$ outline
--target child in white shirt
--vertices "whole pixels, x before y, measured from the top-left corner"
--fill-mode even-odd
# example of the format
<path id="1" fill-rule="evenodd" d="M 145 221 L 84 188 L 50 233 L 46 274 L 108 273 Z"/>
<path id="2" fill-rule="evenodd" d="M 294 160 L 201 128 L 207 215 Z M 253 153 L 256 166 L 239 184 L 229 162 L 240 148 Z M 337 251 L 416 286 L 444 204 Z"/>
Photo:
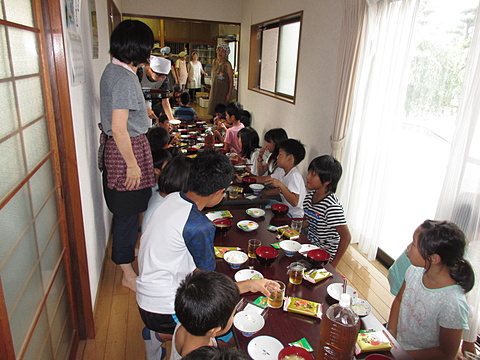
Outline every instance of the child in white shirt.
<path id="1" fill-rule="evenodd" d="M 304 214 L 303 208 L 303 204 L 306 193 L 305 183 L 303 177 L 296 167 L 305 157 L 305 150 L 304 145 L 297 140 L 293 139 L 288 139 L 278 144 L 279 152 L 277 158 L 277 164 L 284 172 L 266 179 L 265 183 L 276 188 L 275 190 L 269 190 L 268 195 L 275 195 L 279 194 L 281 198 L 281 202 L 289 207 L 288 215 L 293 218 L 302 218 Z"/>

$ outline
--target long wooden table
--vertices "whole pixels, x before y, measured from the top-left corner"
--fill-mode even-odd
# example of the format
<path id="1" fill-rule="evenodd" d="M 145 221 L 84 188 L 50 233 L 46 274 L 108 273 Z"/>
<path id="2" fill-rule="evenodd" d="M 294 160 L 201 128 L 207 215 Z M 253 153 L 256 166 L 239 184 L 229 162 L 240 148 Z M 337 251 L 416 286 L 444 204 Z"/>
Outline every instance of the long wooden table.
<path id="1" fill-rule="evenodd" d="M 288 312 L 278 309 L 269 308 L 265 320 L 265 327 L 252 337 L 246 337 L 234 328 L 234 334 L 238 347 L 246 351 L 249 342 L 254 336 L 265 335 L 273 336 L 281 341 L 284 346 L 305 337 L 314 349 L 315 357 L 320 339 L 320 319 Z M 292 296 L 321 303 L 323 312 L 336 301 L 327 294 L 327 285 L 344 281 L 336 270 L 328 264 L 326 268 L 333 276 L 316 284 L 303 281 L 301 285 L 293 285 L 288 282 L 287 267 L 291 262 L 300 261 L 311 267 L 305 257 L 298 253 L 292 257 L 286 257 L 283 251 L 279 249 L 279 256 L 271 266 L 267 267 L 260 264 L 257 259 L 250 259 L 242 265 L 241 269 L 251 266 L 263 274 L 265 278 L 280 280 L 286 284 L 286 296 Z M 248 239 L 255 238 L 261 240 L 263 245 L 269 245 L 278 241 L 276 234 L 267 230 L 267 226 L 271 224 L 277 226 L 288 223 L 288 220 L 275 218 L 270 210 L 266 210 L 265 216 L 257 219 L 253 219 L 247 215 L 244 209 L 233 209 L 224 207 L 222 211 L 228 209 L 233 215 L 233 226 L 227 233 L 217 233 L 215 239 L 215 246 L 237 246 L 247 252 Z M 371 314 L 361 319 L 361 329 L 374 329 L 378 331 L 384 331 L 393 344 L 393 349 L 389 352 L 381 353 L 394 359 L 411 359 L 406 352 L 388 332 L 374 315 Z M 257 222 L 260 226 L 257 230 L 250 232 L 244 232 L 235 225 L 239 220 L 249 220 Z M 239 270 L 234 270 L 222 259 L 217 259 L 217 271 L 224 273 L 233 279 L 235 274 Z M 260 294 L 250 294 L 243 295 L 247 300 L 254 301 Z M 303 233 L 298 241 L 302 243 L 309 243 Z M 369 354 L 359 354 L 356 359 L 364 359 Z"/>

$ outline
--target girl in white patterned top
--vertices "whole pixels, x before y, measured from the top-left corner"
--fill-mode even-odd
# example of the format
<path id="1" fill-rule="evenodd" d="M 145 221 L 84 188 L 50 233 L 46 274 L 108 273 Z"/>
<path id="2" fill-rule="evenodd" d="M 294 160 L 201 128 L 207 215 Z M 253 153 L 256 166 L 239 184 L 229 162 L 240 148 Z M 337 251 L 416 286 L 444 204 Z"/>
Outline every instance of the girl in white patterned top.
<path id="1" fill-rule="evenodd" d="M 453 223 L 445 221 L 433 221 L 427 220 L 414 231 L 412 243 L 407 247 L 407 255 L 413 265 L 407 270 L 404 282 L 392 305 L 388 326 L 390 332 L 414 359 L 454 359 L 459 348 L 463 330 L 468 329 L 469 308 L 464 295 L 474 287 L 474 272 L 469 262 L 464 259 L 465 246 L 466 242 L 463 232 Z"/>

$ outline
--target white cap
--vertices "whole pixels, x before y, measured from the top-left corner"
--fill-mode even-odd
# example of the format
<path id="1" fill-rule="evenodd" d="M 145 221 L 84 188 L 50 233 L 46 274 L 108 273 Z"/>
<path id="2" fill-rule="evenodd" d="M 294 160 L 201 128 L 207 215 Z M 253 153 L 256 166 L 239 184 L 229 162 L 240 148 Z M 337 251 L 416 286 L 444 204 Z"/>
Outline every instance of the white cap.
<path id="1" fill-rule="evenodd" d="M 170 60 L 157 56 L 151 56 L 150 59 L 150 67 L 154 72 L 158 74 L 167 75 L 170 71 L 171 67 L 171 63 Z"/>
<path id="2" fill-rule="evenodd" d="M 351 305 L 351 298 L 349 294 L 347 293 L 341 293 L 340 296 L 339 305 L 343 307 L 350 307 Z"/>

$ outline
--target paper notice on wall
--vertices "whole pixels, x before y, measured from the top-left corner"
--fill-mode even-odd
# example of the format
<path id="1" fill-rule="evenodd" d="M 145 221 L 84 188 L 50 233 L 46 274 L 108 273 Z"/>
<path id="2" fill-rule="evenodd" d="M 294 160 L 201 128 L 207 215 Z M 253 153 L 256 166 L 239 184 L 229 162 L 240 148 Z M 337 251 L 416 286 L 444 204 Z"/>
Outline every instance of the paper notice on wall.
<path id="1" fill-rule="evenodd" d="M 73 33 L 69 33 L 69 51 L 70 55 L 69 57 L 71 80 L 71 84 L 72 86 L 81 84 L 85 82 L 85 66 L 83 54 L 83 48 L 81 36 L 78 34 Z"/>

